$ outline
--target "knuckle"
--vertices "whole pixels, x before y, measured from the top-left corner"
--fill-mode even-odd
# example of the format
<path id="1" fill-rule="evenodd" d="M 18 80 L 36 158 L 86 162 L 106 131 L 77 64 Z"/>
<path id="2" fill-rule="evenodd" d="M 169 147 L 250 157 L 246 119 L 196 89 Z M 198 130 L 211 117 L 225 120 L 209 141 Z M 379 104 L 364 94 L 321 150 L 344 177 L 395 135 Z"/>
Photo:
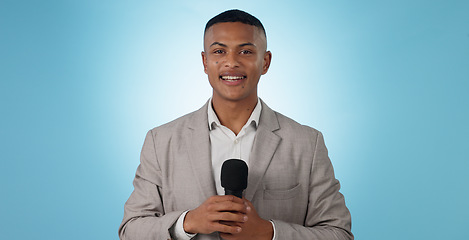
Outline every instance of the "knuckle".
<path id="1" fill-rule="evenodd" d="M 207 217 L 210 221 L 213 221 L 217 219 L 217 214 L 215 213 L 209 213 L 208 212 Z"/>
<path id="2" fill-rule="evenodd" d="M 217 225 L 217 223 L 215 222 L 210 222 L 207 224 L 207 228 L 211 229 L 215 229 Z"/>

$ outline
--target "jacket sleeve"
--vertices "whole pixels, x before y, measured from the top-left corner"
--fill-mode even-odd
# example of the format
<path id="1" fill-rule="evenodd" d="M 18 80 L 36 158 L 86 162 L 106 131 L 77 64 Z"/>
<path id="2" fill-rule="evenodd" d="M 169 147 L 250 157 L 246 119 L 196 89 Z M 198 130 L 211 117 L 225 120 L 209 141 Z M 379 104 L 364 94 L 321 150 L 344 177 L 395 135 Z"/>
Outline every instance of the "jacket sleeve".
<path id="1" fill-rule="evenodd" d="M 134 181 L 133 180 L 134 190 L 124 206 L 124 217 L 119 229 L 119 237 L 123 240 L 150 240 L 171 239 L 169 230 L 176 221 L 183 211 L 173 212 L 166 212 L 163 206 L 162 187 L 162 172 L 159 166 L 157 156 L 155 150 L 155 144 L 152 131 L 149 131 L 146 136 L 141 153 L 140 164 L 137 169 Z"/>
<path id="2" fill-rule="evenodd" d="M 351 232 L 351 215 L 345 204 L 343 195 L 339 192 L 340 186 L 339 180 L 335 179 L 333 167 L 329 158 L 322 134 L 318 132 L 316 144 L 314 153 L 310 177 L 309 194 L 309 200 L 307 214 L 305 221 L 305 226 L 300 225 L 277 220 L 273 220 L 276 230 L 276 239 L 289 239 L 340 240 L 353 240 L 354 236 Z"/>

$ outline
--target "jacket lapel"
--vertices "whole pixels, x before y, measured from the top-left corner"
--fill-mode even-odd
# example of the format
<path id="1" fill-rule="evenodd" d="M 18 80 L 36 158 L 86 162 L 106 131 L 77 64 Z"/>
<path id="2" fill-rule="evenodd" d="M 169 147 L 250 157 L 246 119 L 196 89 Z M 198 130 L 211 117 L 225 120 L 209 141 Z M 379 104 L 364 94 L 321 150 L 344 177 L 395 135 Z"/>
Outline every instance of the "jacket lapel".
<path id="1" fill-rule="evenodd" d="M 209 132 L 207 116 L 207 103 L 202 108 L 195 112 L 189 124 L 189 133 L 185 138 L 188 151 L 187 153 L 190 159 L 191 166 L 193 173 L 200 188 L 201 193 L 205 199 L 217 194 L 216 191 L 215 183 L 212 171 Z"/>
<path id="2" fill-rule="evenodd" d="M 215 183 L 212 171 L 210 143 L 207 113 L 208 101 L 202 108 L 195 112 L 189 124 L 189 133 L 185 138 L 191 168 L 201 192 L 205 200 L 211 196 L 217 195 Z M 252 201 L 254 195 L 260 186 L 265 173 L 280 142 L 281 138 L 273 132 L 280 128 L 275 112 L 272 110 L 261 100 L 262 108 L 260 119 L 249 162 L 248 186 L 245 192 L 246 199 Z"/>
<path id="3" fill-rule="evenodd" d="M 262 110 L 258 127 L 249 162 L 248 185 L 247 189 L 245 191 L 245 198 L 252 201 L 254 195 L 260 186 L 265 173 L 282 138 L 277 135 L 273 132 L 280 128 L 275 112 L 268 107 L 262 100 Z"/>

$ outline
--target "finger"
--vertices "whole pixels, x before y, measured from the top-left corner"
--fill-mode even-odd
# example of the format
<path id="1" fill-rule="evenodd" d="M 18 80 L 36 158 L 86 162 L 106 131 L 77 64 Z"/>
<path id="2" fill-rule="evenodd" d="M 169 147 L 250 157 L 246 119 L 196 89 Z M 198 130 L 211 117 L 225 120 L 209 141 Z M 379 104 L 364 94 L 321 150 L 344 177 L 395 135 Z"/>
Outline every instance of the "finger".
<path id="1" fill-rule="evenodd" d="M 224 202 L 229 201 L 239 203 L 241 204 L 244 203 L 244 200 L 239 198 L 232 195 L 217 195 L 209 198 L 210 201 L 213 202 Z"/>
<path id="2" fill-rule="evenodd" d="M 214 228 L 216 232 L 217 231 L 221 233 L 234 234 L 240 233 L 242 230 L 243 229 L 239 226 L 235 225 L 228 225 L 222 224 L 218 222 L 216 222 L 215 224 L 214 222 L 213 230 Z"/>
<path id="3" fill-rule="evenodd" d="M 244 203 L 244 200 L 241 198 L 235 196 L 229 195 L 227 195 L 232 197 L 232 200 L 230 201 L 236 202 L 241 204 Z"/>
<path id="4" fill-rule="evenodd" d="M 213 203 L 208 206 L 208 210 L 210 211 L 219 212 L 235 212 L 246 213 L 247 211 L 247 206 L 243 203 L 238 203 L 229 201 L 225 201 L 223 202 L 219 202 Z"/>
<path id="5" fill-rule="evenodd" d="M 237 226 L 243 228 L 243 227 L 245 223 L 234 222 L 228 221 L 219 221 L 219 223 L 230 226 Z"/>
<path id="6" fill-rule="evenodd" d="M 247 214 L 250 213 L 253 208 L 254 210 L 254 207 L 252 203 L 248 200 L 243 197 L 244 203 L 246 206 L 246 210 L 247 210 L 246 212 Z"/>
<path id="7" fill-rule="evenodd" d="M 250 201 L 243 197 L 243 199 L 242 199 L 244 203 L 248 206 L 251 206 L 252 208 L 253 205 Z"/>
<path id="8" fill-rule="evenodd" d="M 243 223 L 248 221 L 248 216 L 244 214 L 239 213 L 227 212 L 219 212 L 212 215 L 212 221 L 223 221 L 239 223 Z"/>

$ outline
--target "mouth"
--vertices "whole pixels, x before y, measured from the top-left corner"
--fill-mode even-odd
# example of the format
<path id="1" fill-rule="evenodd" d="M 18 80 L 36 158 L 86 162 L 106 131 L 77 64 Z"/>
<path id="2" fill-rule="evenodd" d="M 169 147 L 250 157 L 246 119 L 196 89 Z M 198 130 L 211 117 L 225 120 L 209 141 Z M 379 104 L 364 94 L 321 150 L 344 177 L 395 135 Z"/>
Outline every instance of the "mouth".
<path id="1" fill-rule="evenodd" d="M 219 78 L 224 81 L 231 82 L 236 82 L 247 78 L 247 76 L 241 76 L 225 75 L 220 75 Z"/>

